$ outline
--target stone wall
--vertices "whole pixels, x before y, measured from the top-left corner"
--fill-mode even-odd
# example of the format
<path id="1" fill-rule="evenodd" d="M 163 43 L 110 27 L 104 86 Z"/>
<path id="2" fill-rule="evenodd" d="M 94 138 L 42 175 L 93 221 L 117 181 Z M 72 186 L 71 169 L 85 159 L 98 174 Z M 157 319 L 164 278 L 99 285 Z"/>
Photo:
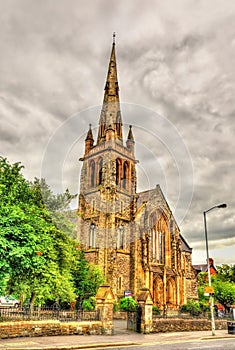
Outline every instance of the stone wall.
<path id="1" fill-rule="evenodd" d="M 200 319 L 156 319 L 158 320 L 153 320 L 152 327 L 152 333 L 166 332 L 189 331 L 196 331 L 211 330 L 211 322 L 210 320 Z M 215 326 L 216 330 L 227 329 L 227 321 L 225 320 L 216 320 L 215 322 Z"/>
<path id="2" fill-rule="evenodd" d="M 93 321 L 87 322 L 83 321 L 79 322 L 71 322 L 49 321 L 22 321 L 20 322 L 4 322 L 0 323 L 0 339 L 7 338 L 25 337 L 42 336 L 49 336 L 70 335 L 97 334 L 95 335 L 103 334 L 104 332 L 103 322 L 99 321 Z"/>

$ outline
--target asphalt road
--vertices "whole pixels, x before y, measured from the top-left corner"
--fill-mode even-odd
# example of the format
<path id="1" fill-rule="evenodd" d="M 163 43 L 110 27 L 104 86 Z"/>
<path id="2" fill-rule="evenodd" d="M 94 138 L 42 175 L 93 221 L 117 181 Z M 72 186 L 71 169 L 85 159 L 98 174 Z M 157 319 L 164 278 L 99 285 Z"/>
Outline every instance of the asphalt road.
<path id="1" fill-rule="evenodd" d="M 108 349 L 123 350 L 179 350 L 231 350 L 235 350 L 235 338 L 231 339 L 223 339 L 207 340 L 203 340 L 188 342 L 176 342 L 178 343 L 173 342 L 161 343 L 162 344 L 156 343 L 149 343 L 137 345 L 120 347 L 109 347 Z M 92 349 L 99 350 L 107 350 L 106 347 L 98 347 Z"/>

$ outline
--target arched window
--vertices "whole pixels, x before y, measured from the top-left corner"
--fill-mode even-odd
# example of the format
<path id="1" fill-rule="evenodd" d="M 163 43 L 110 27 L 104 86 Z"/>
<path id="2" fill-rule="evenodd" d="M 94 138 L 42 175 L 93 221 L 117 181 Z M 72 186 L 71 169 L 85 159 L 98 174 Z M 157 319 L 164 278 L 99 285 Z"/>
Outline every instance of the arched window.
<path id="1" fill-rule="evenodd" d="M 124 232 L 124 228 L 121 224 L 118 228 L 117 243 L 117 248 L 120 249 L 124 249 L 125 245 Z"/>
<path id="2" fill-rule="evenodd" d="M 150 233 L 151 240 L 151 244 L 152 258 L 153 262 L 159 262 L 159 233 L 156 228 L 157 227 L 153 227 Z"/>
<path id="3" fill-rule="evenodd" d="M 102 181 L 102 173 L 103 159 L 101 158 L 100 157 L 98 167 L 99 171 L 98 176 L 98 185 L 101 185 Z"/>
<path id="4" fill-rule="evenodd" d="M 121 291 L 122 289 L 122 277 L 121 275 L 118 279 L 118 290 Z"/>
<path id="5" fill-rule="evenodd" d="M 94 187 L 95 185 L 95 162 L 92 160 L 90 163 L 90 181 L 91 187 Z"/>
<path id="6" fill-rule="evenodd" d="M 166 255 L 165 248 L 165 234 L 161 232 L 159 234 L 159 262 L 160 264 L 164 264 L 165 262 L 165 253 Z"/>
<path id="7" fill-rule="evenodd" d="M 128 167 L 128 162 L 125 161 L 123 167 L 123 188 L 126 189 L 127 187 L 128 171 L 129 165 Z"/>
<path id="8" fill-rule="evenodd" d="M 93 223 L 92 222 L 90 226 L 89 239 L 89 248 L 95 248 L 96 244 L 96 225 Z"/>
<path id="9" fill-rule="evenodd" d="M 120 184 L 121 170 L 121 162 L 119 158 L 117 158 L 116 161 L 116 185 L 119 185 Z"/>
<path id="10" fill-rule="evenodd" d="M 167 252 L 166 251 L 167 246 L 166 239 L 169 227 L 168 221 L 167 220 L 162 212 L 156 212 L 152 213 L 149 220 L 149 224 L 151 228 L 150 233 L 150 247 L 151 257 L 152 261 L 161 264 L 165 264 L 167 260 L 166 257 Z"/>
<path id="11" fill-rule="evenodd" d="M 163 258 L 164 254 L 163 249 L 163 236 L 161 232 L 158 233 L 159 237 L 159 247 L 158 245 L 159 249 L 159 263 L 163 263 Z"/>
<path id="12" fill-rule="evenodd" d="M 153 227 L 150 232 L 152 259 L 153 262 L 158 262 L 156 263 L 164 264 L 165 262 L 165 234 L 161 232 L 157 231 L 157 227 Z"/>

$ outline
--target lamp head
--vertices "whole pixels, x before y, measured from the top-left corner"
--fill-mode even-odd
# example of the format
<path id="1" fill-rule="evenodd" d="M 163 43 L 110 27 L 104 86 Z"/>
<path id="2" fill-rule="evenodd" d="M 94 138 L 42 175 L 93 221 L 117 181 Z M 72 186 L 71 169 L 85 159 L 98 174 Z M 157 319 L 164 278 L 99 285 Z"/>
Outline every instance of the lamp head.
<path id="1" fill-rule="evenodd" d="M 223 203 L 223 204 L 216 206 L 219 208 L 226 208 L 227 206 L 227 204 Z"/>

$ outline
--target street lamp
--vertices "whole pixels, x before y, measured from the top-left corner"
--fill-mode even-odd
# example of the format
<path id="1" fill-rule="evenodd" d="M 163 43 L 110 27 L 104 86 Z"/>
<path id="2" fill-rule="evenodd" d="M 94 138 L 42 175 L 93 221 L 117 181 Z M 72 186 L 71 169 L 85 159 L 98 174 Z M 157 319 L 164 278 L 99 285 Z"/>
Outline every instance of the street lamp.
<path id="1" fill-rule="evenodd" d="M 211 285 L 211 276 L 210 269 L 209 256 L 208 243 L 207 230 L 206 217 L 206 213 L 207 213 L 212 210 L 218 208 L 226 208 L 227 206 L 228 205 L 224 203 L 213 207 L 203 212 L 204 218 L 205 235 L 206 245 L 207 263 L 208 274 L 208 278 L 209 288 Z M 213 307 L 214 309 L 213 300 L 213 296 L 211 292 L 210 294 L 210 304 L 211 322 L 212 334 L 214 337 L 215 333 L 215 325 Z"/>

